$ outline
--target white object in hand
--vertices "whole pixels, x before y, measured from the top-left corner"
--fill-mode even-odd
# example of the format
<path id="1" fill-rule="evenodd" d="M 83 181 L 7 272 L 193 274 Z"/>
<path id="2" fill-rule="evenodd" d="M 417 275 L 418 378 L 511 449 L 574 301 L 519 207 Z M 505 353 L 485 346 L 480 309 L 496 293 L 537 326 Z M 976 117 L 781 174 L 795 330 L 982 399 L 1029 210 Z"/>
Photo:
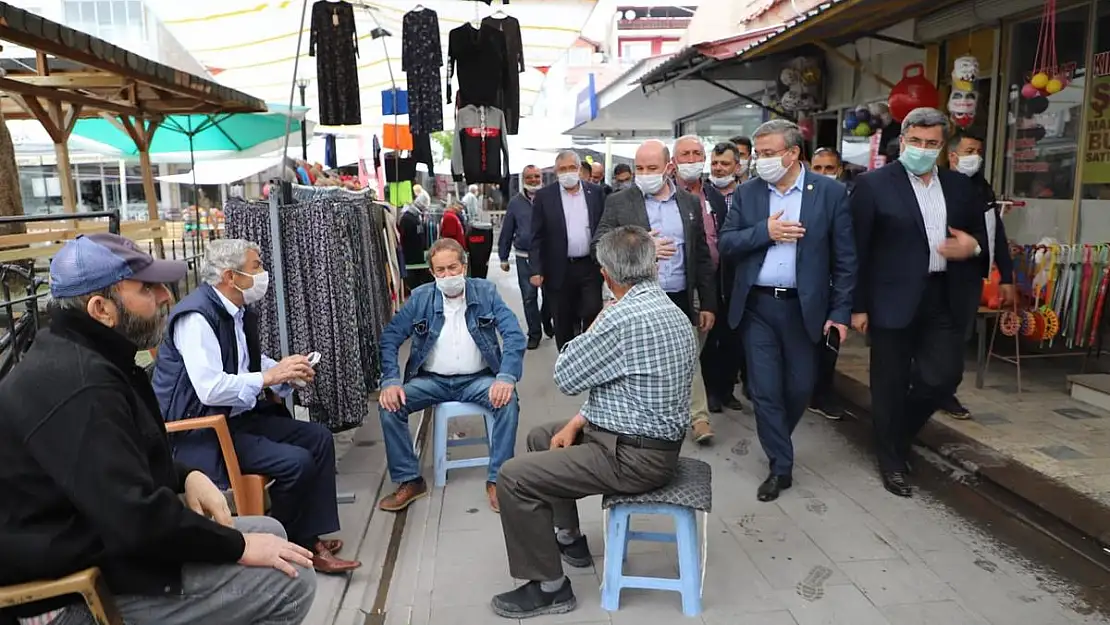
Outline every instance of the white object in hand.
<path id="1" fill-rule="evenodd" d="M 315 367 L 320 361 L 322 357 L 319 352 L 312 352 L 307 356 L 310 366 Z M 298 388 L 305 388 L 308 384 L 303 380 L 298 379 L 296 380 L 292 380 L 292 384 Z"/>

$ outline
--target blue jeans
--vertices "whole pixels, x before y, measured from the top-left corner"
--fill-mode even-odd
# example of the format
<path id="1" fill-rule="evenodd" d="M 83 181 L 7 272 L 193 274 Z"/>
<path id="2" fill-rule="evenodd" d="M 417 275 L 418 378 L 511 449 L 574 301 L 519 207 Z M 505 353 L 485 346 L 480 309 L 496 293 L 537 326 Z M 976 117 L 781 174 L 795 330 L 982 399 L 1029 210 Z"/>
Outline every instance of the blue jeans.
<path id="1" fill-rule="evenodd" d="M 542 338 L 543 326 L 545 321 L 550 325 L 550 316 L 548 300 L 546 294 L 541 308 L 538 301 L 540 289 L 531 284 L 530 278 L 534 275 L 530 267 L 529 258 L 517 256 L 516 261 L 519 286 L 522 296 L 526 322 L 528 339 L 537 340 Z"/>
<path id="2" fill-rule="evenodd" d="M 397 412 L 391 412 L 380 406 L 379 412 L 386 447 L 388 466 L 392 481 L 399 484 L 421 478 L 419 461 L 414 453 L 408 420 L 410 414 L 441 403 L 451 401 L 479 404 L 493 413 L 493 431 L 488 433 L 490 441 L 488 475 L 487 481 L 496 482 L 499 469 L 503 463 L 513 457 L 518 424 L 518 399 L 515 390 L 508 404 L 498 409 L 493 408 L 489 399 L 489 388 L 497 380 L 487 371 L 473 375 L 445 376 L 423 372 L 403 385 L 406 402 Z"/>

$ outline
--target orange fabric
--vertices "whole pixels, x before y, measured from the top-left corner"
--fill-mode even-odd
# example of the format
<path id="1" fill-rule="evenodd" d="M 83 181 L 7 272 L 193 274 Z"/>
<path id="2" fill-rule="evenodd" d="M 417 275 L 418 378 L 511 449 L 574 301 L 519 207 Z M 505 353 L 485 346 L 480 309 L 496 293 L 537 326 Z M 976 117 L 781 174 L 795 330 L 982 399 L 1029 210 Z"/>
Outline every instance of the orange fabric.
<path id="1" fill-rule="evenodd" d="M 411 151 L 414 147 L 413 140 L 409 125 L 405 124 L 383 124 L 382 148 L 386 149 Z"/>

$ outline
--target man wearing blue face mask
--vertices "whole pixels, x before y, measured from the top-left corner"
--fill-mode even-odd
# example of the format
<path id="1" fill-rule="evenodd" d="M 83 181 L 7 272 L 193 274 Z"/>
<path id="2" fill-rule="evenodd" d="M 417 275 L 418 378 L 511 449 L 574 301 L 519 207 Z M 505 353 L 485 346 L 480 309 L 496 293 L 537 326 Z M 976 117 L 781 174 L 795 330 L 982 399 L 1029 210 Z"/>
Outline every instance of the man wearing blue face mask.
<path id="1" fill-rule="evenodd" d="M 964 333 L 974 309 L 971 303 L 979 298 L 984 268 L 980 255 L 988 249 L 983 210 L 968 176 L 936 167 L 937 158 L 945 142 L 948 120 L 945 114 L 929 107 L 912 110 L 901 123 L 900 159 L 857 178 L 851 202 L 860 272 L 853 305 L 852 327 L 870 335 L 870 383 L 878 459 L 884 488 L 901 497 L 913 496 L 906 477 L 912 442 L 935 410 L 954 393 L 962 375 Z"/>
<path id="2" fill-rule="evenodd" d="M 242 473 L 263 475 L 275 481 L 269 492 L 272 500 L 271 515 L 285 526 L 290 539 L 313 553 L 315 570 L 326 573 L 344 573 L 358 568 L 360 563 L 335 557 L 343 543 L 337 539 L 323 540 L 319 537 L 340 530 L 336 498 L 335 453 L 331 432 L 323 425 L 293 419 L 284 405 L 272 400 L 290 395 L 293 384 L 311 381 L 316 374 L 305 356 L 295 354 L 276 362 L 261 352 L 257 315 L 246 306 L 262 301 L 268 290 L 269 276 L 262 263 L 258 245 L 241 239 L 220 239 L 209 242 L 201 274 L 204 283 L 175 306 L 168 319 L 166 336 L 158 350 L 152 384 L 166 422 L 218 414 L 225 414 Z M 216 437 L 210 430 L 173 434 L 174 458 L 203 472 L 223 488 L 229 486 Z"/>
<path id="3" fill-rule="evenodd" d="M 504 462 L 513 457 L 517 428 L 518 406 L 515 385 L 521 377 L 526 341 L 515 314 L 505 304 L 492 281 L 466 278 L 466 254 L 461 245 L 452 239 L 439 239 L 429 249 L 429 263 L 436 282 L 418 287 L 383 331 L 381 341 L 380 415 L 390 475 L 399 488 L 379 501 L 379 509 L 397 513 L 427 494 L 427 485 L 421 476 L 419 460 L 414 453 L 409 426 L 409 415 L 444 402 L 453 401 L 478 404 L 493 413 L 493 426 L 489 436 L 489 461 L 486 493 L 491 510 L 499 512 L 496 488 L 499 469 Z M 413 339 L 403 375 L 398 363 L 400 346 L 409 338 Z"/>

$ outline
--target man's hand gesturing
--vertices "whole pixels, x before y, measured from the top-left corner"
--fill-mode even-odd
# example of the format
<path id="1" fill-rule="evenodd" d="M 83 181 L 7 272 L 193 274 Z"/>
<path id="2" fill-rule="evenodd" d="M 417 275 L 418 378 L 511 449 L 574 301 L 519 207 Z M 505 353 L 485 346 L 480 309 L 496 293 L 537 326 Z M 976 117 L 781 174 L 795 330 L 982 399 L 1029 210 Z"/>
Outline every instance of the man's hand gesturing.
<path id="1" fill-rule="evenodd" d="M 798 240 L 804 236 L 805 229 L 800 222 L 795 221 L 783 220 L 782 217 L 785 212 L 781 210 L 770 216 L 767 222 L 768 232 L 772 241 L 777 242 L 790 242 Z"/>

